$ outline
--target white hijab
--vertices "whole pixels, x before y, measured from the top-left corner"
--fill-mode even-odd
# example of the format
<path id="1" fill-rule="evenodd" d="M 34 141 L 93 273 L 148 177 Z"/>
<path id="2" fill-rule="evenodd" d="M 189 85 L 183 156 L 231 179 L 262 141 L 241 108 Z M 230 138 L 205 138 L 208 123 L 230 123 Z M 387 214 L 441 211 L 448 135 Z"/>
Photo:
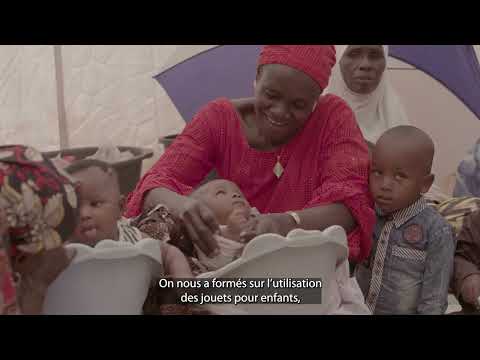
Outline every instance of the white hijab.
<path id="1" fill-rule="evenodd" d="M 375 144 L 379 137 L 388 129 L 400 125 L 408 125 L 409 123 L 406 113 L 395 91 L 392 87 L 388 79 L 387 68 L 383 74 L 381 80 L 377 88 L 371 94 L 359 94 L 350 90 L 343 79 L 339 63 L 349 45 L 336 45 L 337 63 L 333 69 L 329 85 L 323 94 L 331 93 L 343 98 L 349 105 L 355 113 L 357 121 L 365 139 Z M 388 46 L 383 44 L 385 58 L 388 59 Z"/>

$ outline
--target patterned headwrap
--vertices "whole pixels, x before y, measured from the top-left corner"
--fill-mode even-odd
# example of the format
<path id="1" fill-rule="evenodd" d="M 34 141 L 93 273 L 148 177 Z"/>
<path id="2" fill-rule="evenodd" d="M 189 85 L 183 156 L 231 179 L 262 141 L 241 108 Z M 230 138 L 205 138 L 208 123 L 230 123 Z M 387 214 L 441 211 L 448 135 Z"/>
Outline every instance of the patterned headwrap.
<path id="1" fill-rule="evenodd" d="M 323 90 L 327 87 L 330 77 L 332 69 L 336 62 L 335 49 L 334 45 L 267 45 L 262 50 L 258 62 L 258 66 L 269 64 L 279 64 L 288 66 L 296 69 L 311 77 L 319 86 Z"/>
<path id="2" fill-rule="evenodd" d="M 74 229 L 77 212 L 77 198 L 75 186 L 66 173 L 56 167 L 38 151 L 30 147 L 18 146 L 2 146 L 0 150 L 0 204 L 6 211 L 11 246 L 18 250 L 28 253 L 36 253 L 44 249 L 50 249 L 60 246 L 63 239 L 69 236 Z"/>

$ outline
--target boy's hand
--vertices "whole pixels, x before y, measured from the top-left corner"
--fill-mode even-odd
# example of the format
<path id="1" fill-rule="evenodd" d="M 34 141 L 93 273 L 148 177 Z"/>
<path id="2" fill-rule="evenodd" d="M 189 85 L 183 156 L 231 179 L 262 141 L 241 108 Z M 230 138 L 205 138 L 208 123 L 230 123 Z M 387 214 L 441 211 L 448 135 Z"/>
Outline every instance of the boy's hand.
<path id="1" fill-rule="evenodd" d="M 464 279 L 461 290 L 461 296 L 463 300 L 467 303 L 471 305 L 478 306 L 478 299 L 480 296 L 480 274 L 473 274 Z"/>

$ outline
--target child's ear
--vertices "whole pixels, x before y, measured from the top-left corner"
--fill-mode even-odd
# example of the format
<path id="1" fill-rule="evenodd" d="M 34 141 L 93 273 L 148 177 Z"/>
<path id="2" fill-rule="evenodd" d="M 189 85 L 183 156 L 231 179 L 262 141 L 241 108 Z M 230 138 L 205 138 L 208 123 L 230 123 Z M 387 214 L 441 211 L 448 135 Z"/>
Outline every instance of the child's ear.
<path id="1" fill-rule="evenodd" d="M 426 194 L 430 189 L 434 182 L 435 178 L 434 174 L 430 174 L 424 177 L 424 182 L 421 191 L 422 194 Z"/>

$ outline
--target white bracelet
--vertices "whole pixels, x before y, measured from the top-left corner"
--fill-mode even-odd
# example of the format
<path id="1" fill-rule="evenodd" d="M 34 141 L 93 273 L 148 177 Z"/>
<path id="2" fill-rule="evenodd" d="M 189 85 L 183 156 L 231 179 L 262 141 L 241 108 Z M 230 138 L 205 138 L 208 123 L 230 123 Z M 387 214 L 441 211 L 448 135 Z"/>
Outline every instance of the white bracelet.
<path id="1" fill-rule="evenodd" d="M 291 216 L 294 220 L 297 226 L 300 226 L 301 224 L 301 219 L 299 215 L 295 212 L 290 211 L 286 213 Z"/>

